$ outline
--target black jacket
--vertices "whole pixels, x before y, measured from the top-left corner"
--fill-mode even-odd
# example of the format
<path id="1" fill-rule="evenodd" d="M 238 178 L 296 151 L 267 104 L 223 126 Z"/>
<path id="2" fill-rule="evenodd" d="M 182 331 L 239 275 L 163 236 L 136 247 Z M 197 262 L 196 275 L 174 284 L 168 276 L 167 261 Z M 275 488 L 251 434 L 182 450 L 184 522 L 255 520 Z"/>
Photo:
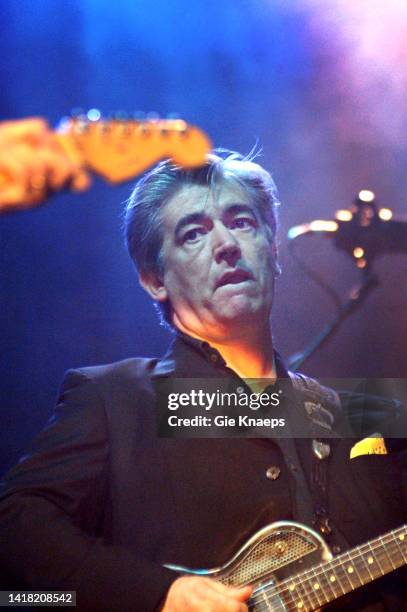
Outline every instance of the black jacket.
<path id="1" fill-rule="evenodd" d="M 275 520 L 288 519 L 304 520 L 297 503 L 298 472 L 303 472 L 308 486 L 312 459 L 311 440 L 304 439 L 282 445 L 269 439 L 166 439 L 156 437 L 154 382 L 161 376 L 212 376 L 216 360 L 207 358 L 196 345 L 177 339 L 172 355 L 163 362 L 152 359 L 131 359 L 114 364 L 69 372 L 65 380 L 55 414 L 30 451 L 7 476 L 0 506 L 1 566 L 6 588 L 77 590 L 78 609 L 151 611 L 158 606 L 176 576 L 162 564 L 173 563 L 191 567 L 214 567 L 227 561 L 240 545 L 259 528 Z M 403 473 L 392 454 L 363 456 L 350 460 L 349 455 L 354 440 L 344 439 L 334 444 L 328 472 L 330 517 L 348 543 L 353 546 L 405 522 Z M 379 584 L 361 591 L 357 603 L 347 604 L 346 609 L 374 610 L 393 609 L 393 605 L 364 608 L 368 603 L 382 601 L 378 589 L 394 598 L 394 609 L 407 609 L 404 581 L 394 575 Z M 267 479 L 266 472 L 270 466 L 278 466 L 281 471 L 277 480 Z M 232 374 L 224 368 L 223 376 Z"/>

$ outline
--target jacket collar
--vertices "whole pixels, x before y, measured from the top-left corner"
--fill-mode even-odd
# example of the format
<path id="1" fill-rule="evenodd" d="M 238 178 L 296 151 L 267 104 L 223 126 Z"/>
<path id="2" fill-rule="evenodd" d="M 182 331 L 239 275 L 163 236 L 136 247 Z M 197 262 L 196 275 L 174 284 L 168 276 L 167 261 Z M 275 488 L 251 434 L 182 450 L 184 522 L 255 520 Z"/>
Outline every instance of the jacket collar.
<path id="1" fill-rule="evenodd" d="M 191 377 L 191 373 L 195 378 L 206 377 L 213 378 L 234 377 L 240 380 L 239 376 L 230 368 L 227 365 L 220 353 L 207 342 L 198 340 L 178 331 L 168 350 L 161 360 L 158 361 L 154 370 L 153 377 L 160 377 L 173 376 L 181 378 Z M 289 374 L 279 353 L 274 351 L 275 355 L 276 369 L 278 378 L 289 378 Z"/>

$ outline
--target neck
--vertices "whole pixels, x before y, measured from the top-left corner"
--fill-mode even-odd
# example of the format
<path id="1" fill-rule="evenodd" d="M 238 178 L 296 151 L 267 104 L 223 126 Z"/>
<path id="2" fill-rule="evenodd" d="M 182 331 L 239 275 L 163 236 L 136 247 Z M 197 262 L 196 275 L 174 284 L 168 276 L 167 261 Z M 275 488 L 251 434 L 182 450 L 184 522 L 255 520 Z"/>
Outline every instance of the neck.
<path id="1" fill-rule="evenodd" d="M 256 337 L 252 336 L 218 342 L 211 342 L 211 345 L 218 350 L 229 367 L 235 371 L 242 378 L 256 379 L 271 378 L 276 378 L 273 353 L 271 333 L 269 328 Z"/>
<path id="2" fill-rule="evenodd" d="M 203 337 L 191 331 L 186 329 L 181 325 L 176 325 L 184 332 L 193 337 L 209 342 L 212 347 L 218 350 L 228 366 L 232 369 L 242 378 L 258 379 L 269 378 L 276 379 L 271 331 L 269 319 L 263 325 L 259 325 L 255 330 L 240 328 L 236 334 L 226 334 L 222 337 Z"/>

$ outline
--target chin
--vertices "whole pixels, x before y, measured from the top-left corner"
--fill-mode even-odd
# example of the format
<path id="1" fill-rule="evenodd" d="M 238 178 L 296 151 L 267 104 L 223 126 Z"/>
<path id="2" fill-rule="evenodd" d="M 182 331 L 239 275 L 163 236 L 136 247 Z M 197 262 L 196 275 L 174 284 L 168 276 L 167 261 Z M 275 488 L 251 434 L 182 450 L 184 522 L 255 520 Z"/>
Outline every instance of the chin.
<path id="1" fill-rule="evenodd" d="M 231 300 L 227 305 L 216 313 L 216 318 L 223 324 L 230 324 L 234 322 L 238 323 L 247 322 L 252 319 L 257 320 L 261 311 L 258 307 L 258 305 L 242 300 Z"/>

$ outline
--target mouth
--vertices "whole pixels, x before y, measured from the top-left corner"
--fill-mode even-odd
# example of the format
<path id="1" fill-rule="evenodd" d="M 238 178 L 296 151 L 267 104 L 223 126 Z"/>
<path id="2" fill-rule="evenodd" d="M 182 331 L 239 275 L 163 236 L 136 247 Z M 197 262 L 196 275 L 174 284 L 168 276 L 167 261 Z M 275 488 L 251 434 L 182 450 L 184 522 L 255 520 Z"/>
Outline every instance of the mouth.
<path id="1" fill-rule="evenodd" d="M 215 287 L 217 289 L 223 286 L 228 285 L 232 285 L 241 283 L 248 280 L 253 280 L 253 275 L 249 272 L 240 268 L 235 270 L 226 272 L 217 280 Z"/>

